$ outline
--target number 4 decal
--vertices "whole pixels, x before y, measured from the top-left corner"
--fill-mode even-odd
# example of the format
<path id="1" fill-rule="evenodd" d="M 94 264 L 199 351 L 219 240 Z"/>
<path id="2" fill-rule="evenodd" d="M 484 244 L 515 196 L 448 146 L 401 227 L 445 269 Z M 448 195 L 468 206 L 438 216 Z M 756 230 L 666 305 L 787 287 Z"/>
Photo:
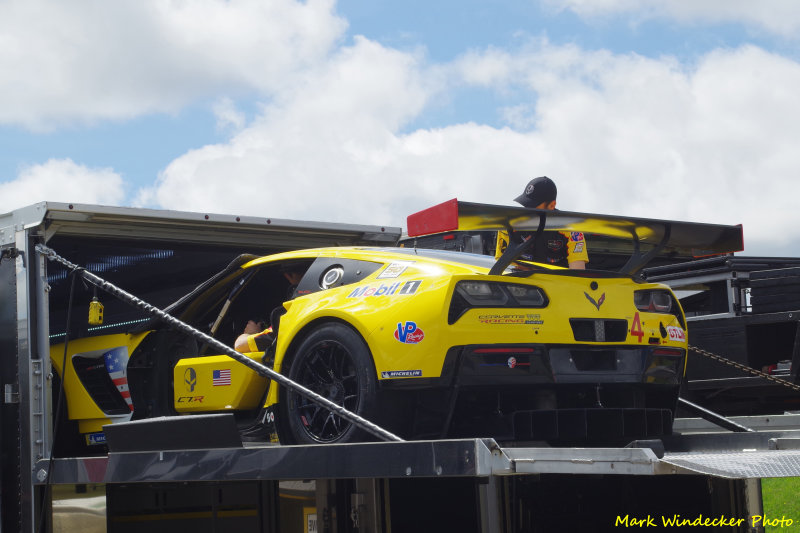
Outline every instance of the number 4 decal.
<path id="1" fill-rule="evenodd" d="M 642 328 L 638 311 L 635 315 L 631 329 L 630 334 L 634 336 L 638 337 L 638 342 L 642 343 L 642 339 L 644 335 L 644 332 Z"/>

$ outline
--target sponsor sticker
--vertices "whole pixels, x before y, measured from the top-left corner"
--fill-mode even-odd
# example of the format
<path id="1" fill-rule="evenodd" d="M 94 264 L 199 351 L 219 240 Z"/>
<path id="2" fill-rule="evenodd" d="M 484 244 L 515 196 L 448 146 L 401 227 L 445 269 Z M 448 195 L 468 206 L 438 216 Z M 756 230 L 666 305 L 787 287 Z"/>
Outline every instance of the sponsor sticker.
<path id="1" fill-rule="evenodd" d="M 519 314 L 486 314 L 482 315 L 479 315 L 478 319 L 480 323 L 485 324 L 525 324 L 525 315 Z"/>
<path id="2" fill-rule="evenodd" d="M 478 363 L 480 367 L 506 367 L 510 369 L 521 369 L 531 366 L 528 355 L 523 354 L 518 357 L 514 355 L 509 356 L 504 362 L 496 359 L 488 359 L 487 362 Z"/>
<path id="3" fill-rule="evenodd" d="M 540 314 L 528 314 L 527 316 L 526 314 L 526 319 L 525 324 L 537 325 L 541 325 L 545 322 L 542 319 Z"/>
<path id="4" fill-rule="evenodd" d="M 543 320 L 541 320 L 541 315 L 537 314 L 484 314 L 478 316 L 478 319 L 481 324 L 526 324 L 539 325 L 543 324 Z"/>
<path id="5" fill-rule="evenodd" d="M 416 323 L 411 321 L 397 324 L 397 328 L 394 333 L 395 339 L 402 343 L 409 344 L 416 344 L 420 342 L 424 339 L 424 333 L 422 329 L 418 327 Z"/>
<path id="6" fill-rule="evenodd" d="M 97 433 L 93 433 L 87 434 L 87 441 L 88 445 L 100 445 L 106 443 L 106 437 L 104 432 L 99 432 Z"/>
<path id="7" fill-rule="evenodd" d="M 670 340 L 676 341 L 685 342 L 686 339 L 685 332 L 682 328 L 672 326 L 668 326 L 667 329 Z"/>
<path id="8" fill-rule="evenodd" d="M 570 240 L 575 241 L 584 241 L 584 236 L 582 232 L 571 232 L 570 236 Z"/>
<path id="9" fill-rule="evenodd" d="M 385 371 L 381 372 L 381 378 L 394 378 L 417 377 L 422 377 L 422 370 L 398 370 L 396 371 Z"/>
<path id="10" fill-rule="evenodd" d="M 176 403 L 203 403 L 204 397 L 205 396 L 180 396 L 176 401 Z"/>
<path id="11" fill-rule="evenodd" d="M 583 251 L 584 247 L 584 243 L 582 242 L 576 242 L 573 248 L 573 253 L 579 253 Z"/>
<path id="12" fill-rule="evenodd" d="M 212 386 L 227 386 L 231 385 L 231 369 L 221 369 L 219 370 L 213 370 L 212 381 Z"/>
<path id="13" fill-rule="evenodd" d="M 379 279 L 387 279 L 396 278 L 400 276 L 408 267 L 415 263 L 412 261 L 396 261 L 389 264 L 377 277 Z"/>
<path id="14" fill-rule="evenodd" d="M 378 296 L 387 296 L 410 295 L 415 293 L 421 284 L 421 280 L 411 280 L 413 281 L 398 282 L 391 284 L 369 285 L 355 288 L 347 297 L 352 298 Z"/>
<path id="15" fill-rule="evenodd" d="M 523 362 L 527 357 L 523 356 L 523 360 L 521 361 L 514 356 L 510 356 L 506 363 L 510 369 L 526 367 L 530 367 L 532 363 L 528 362 Z"/>

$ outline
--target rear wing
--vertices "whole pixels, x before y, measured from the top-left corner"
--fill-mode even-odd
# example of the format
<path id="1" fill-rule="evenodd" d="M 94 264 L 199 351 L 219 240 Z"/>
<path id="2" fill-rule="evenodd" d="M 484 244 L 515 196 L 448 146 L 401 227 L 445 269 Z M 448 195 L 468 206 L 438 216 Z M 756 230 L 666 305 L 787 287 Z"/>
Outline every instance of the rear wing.
<path id="1" fill-rule="evenodd" d="M 726 225 L 686 222 L 573 212 L 556 210 L 552 211 L 510 206 L 502 206 L 464 202 L 453 199 L 408 216 L 407 221 L 407 233 L 411 237 L 451 231 L 503 230 L 510 232 L 572 231 L 606 236 L 631 242 L 631 257 L 621 272 L 632 275 L 658 254 L 670 254 L 695 257 L 703 257 L 735 252 L 743 249 L 742 225 Z M 531 245 L 514 247 L 510 246 L 492 270 L 502 272 L 505 267 Z"/>

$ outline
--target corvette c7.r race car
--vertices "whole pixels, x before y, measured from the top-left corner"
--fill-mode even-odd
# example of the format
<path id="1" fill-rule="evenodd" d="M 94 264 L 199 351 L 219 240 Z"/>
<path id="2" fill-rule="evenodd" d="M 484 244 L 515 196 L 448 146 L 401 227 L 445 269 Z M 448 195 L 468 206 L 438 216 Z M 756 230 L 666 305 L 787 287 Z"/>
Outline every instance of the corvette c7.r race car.
<path id="1" fill-rule="evenodd" d="M 741 227 L 638 219 L 464 203 L 453 200 L 408 217 L 409 235 L 468 229 L 530 231 L 533 238 L 507 250 L 499 260 L 478 254 L 409 248 L 326 248 L 286 252 L 264 257 L 242 256 L 165 311 L 230 346 L 250 320 L 272 322 L 274 344 L 246 356 L 263 362 L 298 383 L 405 438 L 484 437 L 520 441 L 543 440 L 554 442 L 626 440 L 670 434 L 687 351 L 686 324 L 679 302 L 668 286 L 642 282 L 633 275 L 653 254 L 676 249 L 720 253 L 741 249 Z M 368 436 L 352 423 L 200 343 L 154 318 L 129 333 L 74 339 L 51 348 L 51 361 L 64 386 L 69 416 L 88 445 L 104 443 L 103 425 L 136 419 L 196 413 L 232 412 L 248 434 L 285 443 L 333 443 L 359 440 Z M 579 231 L 621 239 L 633 244 L 633 255 L 623 272 L 581 271 L 515 261 L 524 248 L 544 230 Z M 290 287 L 285 271 L 303 272 L 301 281 Z"/>

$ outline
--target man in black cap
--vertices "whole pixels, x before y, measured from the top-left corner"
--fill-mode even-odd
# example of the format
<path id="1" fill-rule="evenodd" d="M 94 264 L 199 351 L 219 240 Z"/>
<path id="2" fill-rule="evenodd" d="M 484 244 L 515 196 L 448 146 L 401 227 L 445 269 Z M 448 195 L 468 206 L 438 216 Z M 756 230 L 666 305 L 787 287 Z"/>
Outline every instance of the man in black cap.
<path id="1" fill-rule="evenodd" d="M 570 232 L 546 231 L 535 241 L 532 252 L 521 255 L 520 259 L 578 269 L 585 269 L 588 257 L 585 238 L 581 232 Z M 556 206 L 557 189 L 555 183 L 549 178 L 545 176 L 532 179 L 527 185 L 523 193 L 514 200 L 525 207 L 548 210 L 554 210 Z M 498 237 L 498 254 L 501 253 L 501 241 L 505 232 L 499 232 Z M 531 234 L 523 234 L 521 238 L 530 238 Z M 505 234 L 506 243 L 508 238 Z"/>
<path id="2" fill-rule="evenodd" d="M 514 200 L 525 207 L 551 210 L 555 209 L 556 204 L 557 190 L 555 183 L 549 177 L 543 176 L 532 179 L 527 185 L 523 193 Z"/>

